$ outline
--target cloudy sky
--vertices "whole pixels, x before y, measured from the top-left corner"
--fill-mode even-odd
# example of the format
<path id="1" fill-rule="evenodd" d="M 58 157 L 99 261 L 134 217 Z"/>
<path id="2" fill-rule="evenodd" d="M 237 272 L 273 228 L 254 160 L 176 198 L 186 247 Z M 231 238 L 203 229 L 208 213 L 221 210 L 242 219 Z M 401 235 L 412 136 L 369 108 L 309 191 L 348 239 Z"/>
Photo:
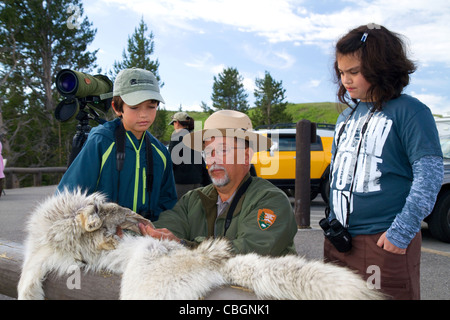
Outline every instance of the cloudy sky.
<path id="1" fill-rule="evenodd" d="M 85 14 L 97 29 L 97 36 L 89 49 L 99 49 L 97 63 L 104 71 L 110 69 L 115 60 L 120 60 L 128 38 L 134 31 L 142 16 L 150 31 L 154 33 L 155 50 L 153 59 L 157 58 L 160 63 L 159 73 L 165 84 L 161 91 L 168 110 L 177 110 L 181 105 L 184 110 L 200 110 L 201 100 L 211 106 L 213 78 L 226 67 L 235 67 L 243 77 L 251 107 L 254 101 L 253 92 L 256 78 L 263 78 L 265 70 L 269 72 L 275 80 L 283 82 L 288 102 L 294 103 L 336 101 L 332 72 L 333 47 L 337 39 L 353 28 L 373 22 L 405 36 L 408 40 L 410 56 L 419 66 L 406 93 L 416 96 L 430 107 L 435 114 L 450 114 L 450 0 L 379 0 L 373 1 L 349 0 L 123 0 L 83 0 Z"/>

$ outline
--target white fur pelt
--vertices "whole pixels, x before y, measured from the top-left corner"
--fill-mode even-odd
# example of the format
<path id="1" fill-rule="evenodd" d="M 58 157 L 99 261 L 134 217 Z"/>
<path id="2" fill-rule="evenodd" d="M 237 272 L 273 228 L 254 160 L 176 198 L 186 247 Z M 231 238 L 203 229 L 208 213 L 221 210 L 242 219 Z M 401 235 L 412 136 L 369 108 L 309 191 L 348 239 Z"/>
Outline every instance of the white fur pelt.
<path id="1" fill-rule="evenodd" d="M 289 255 L 282 257 L 270 257 L 254 254 L 238 255 L 228 260 L 222 269 L 222 273 L 228 283 L 251 289 L 260 299 L 305 300 L 376 300 L 384 298 L 377 290 L 368 289 L 366 282 L 361 277 L 351 270 L 328 263 L 326 264 L 321 261 L 309 261 L 299 256 Z"/>
<path id="2" fill-rule="evenodd" d="M 31 216 L 27 228 L 28 233 L 21 277 L 18 286 L 18 299 L 45 299 L 42 283 L 49 272 L 54 271 L 61 276 L 75 265 L 94 271 L 106 270 L 122 274 L 120 299 L 199 299 L 206 296 L 212 289 L 224 285 L 238 285 L 252 290 L 259 298 L 272 299 L 379 299 L 383 297 L 380 293 L 367 287 L 366 283 L 356 274 L 348 269 L 317 261 L 309 261 L 299 256 L 265 257 L 256 254 L 232 255 L 230 243 L 223 239 L 207 240 L 194 249 L 189 249 L 174 241 L 160 240 L 149 237 L 125 235 L 121 238 L 116 235 L 117 227 L 139 232 L 138 223 L 150 224 L 150 222 L 128 209 L 113 203 L 106 202 L 104 196 L 98 193 L 87 195 L 79 190 L 73 192 L 65 191 L 50 198 L 37 207 Z"/>
<path id="3" fill-rule="evenodd" d="M 88 196 L 79 190 L 73 192 L 65 191 L 48 199 L 39 205 L 30 216 L 27 225 L 27 238 L 25 244 L 25 253 L 21 276 L 18 286 L 18 299 L 44 299 L 44 293 L 42 287 L 42 282 L 50 271 L 55 271 L 60 276 L 64 274 L 75 265 L 84 267 L 86 271 L 91 270 L 97 271 L 105 267 L 105 261 L 108 261 L 107 269 L 122 271 L 126 262 L 126 256 L 115 260 L 111 250 L 117 247 L 120 239 L 116 234 L 116 229 L 120 224 L 125 228 L 133 228 L 136 222 L 144 219 L 130 210 L 113 203 L 107 203 L 103 194 L 97 193 Z"/>
<path id="4" fill-rule="evenodd" d="M 161 254 L 153 249 L 148 250 L 146 243 L 157 242 L 163 242 L 179 245 L 172 241 L 159 241 L 149 237 L 132 239 L 136 244 L 133 255 L 123 272 L 120 297 L 123 300 L 138 300 L 142 299 L 151 300 L 155 299 L 174 300 L 187 299 L 191 300 L 203 298 L 213 289 L 226 283 L 221 273 L 221 269 L 230 257 L 230 249 L 229 242 L 224 240 L 205 241 L 195 249 L 191 250 L 182 246 L 174 247 L 165 254 Z M 127 238 L 123 243 L 130 242 Z M 121 249 L 122 244 L 118 247 Z"/>

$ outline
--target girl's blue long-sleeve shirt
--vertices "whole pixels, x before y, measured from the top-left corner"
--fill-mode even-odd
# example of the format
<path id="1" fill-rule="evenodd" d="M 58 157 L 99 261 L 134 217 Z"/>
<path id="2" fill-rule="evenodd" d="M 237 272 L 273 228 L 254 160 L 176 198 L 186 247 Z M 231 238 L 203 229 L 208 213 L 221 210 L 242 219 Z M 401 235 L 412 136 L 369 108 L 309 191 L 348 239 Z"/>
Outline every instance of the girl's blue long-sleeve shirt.
<path id="1" fill-rule="evenodd" d="M 65 188 L 73 190 L 79 187 L 90 194 L 94 192 L 101 192 L 106 195 L 109 201 L 113 201 L 138 213 L 151 220 L 157 220 L 161 212 L 172 208 L 177 200 L 171 157 L 165 146 L 148 132 L 152 146 L 153 166 L 153 185 L 150 200 L 146 187 L 147 172 L 146 149 L 146 143 L 143 137 L 140 142 L 129 130 L 126 134 L 125 145 L 125 160 L 120 174 L 116 167 L 116 155 L 115 130 L 122 120 L 118 118 L 92 129 L 84 146 L 64 175 L 58 186 L 57 190 L 62 192 Z"/>

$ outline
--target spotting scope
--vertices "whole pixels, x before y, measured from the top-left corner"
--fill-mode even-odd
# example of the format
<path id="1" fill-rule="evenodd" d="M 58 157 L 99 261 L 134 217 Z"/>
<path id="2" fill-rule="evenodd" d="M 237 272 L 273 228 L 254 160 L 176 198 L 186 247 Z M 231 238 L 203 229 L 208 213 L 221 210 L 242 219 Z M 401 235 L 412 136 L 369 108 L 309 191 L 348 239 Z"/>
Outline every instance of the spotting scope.
<path id="1" fill-rule="evenodd" d="M 56 119 L 62 122 L 68 121 L 78 114 L 85 106 L 96 108 L 103 112 L 107 112 L 109 108 L 110 108 L 113 88 L 113 83 L 109 78 L 103 75 L 94 75 L 94 76 L 81 72 L 68 69 L 64 69 L 59 71 L 56 78 L 56 87 L 59 93 L 65 97 L 63 101 L 59 103 L 55 111 L 55 115 Z"/>
<path id="2" fill-rule="evenodd" d="M 58 91 L 65 99 L 59 103 L 55 110 L 55 118 L 61 122 L 65 122 L 75 118 L 79 121 L 72 142 L 72 148 L 68 164 L 69 166 L 81 150 L 87 138 L 91 128 L 89 124 L 89 120 L 94 120 L 100 124 L 107 122 L 100 118 L 96 109 L 106 113 L 110 108 L 113 95 L 113 83 L 104 75 L 92 75 L 68 69 L 63 69 L 56 75 L 56 87 Z"/>

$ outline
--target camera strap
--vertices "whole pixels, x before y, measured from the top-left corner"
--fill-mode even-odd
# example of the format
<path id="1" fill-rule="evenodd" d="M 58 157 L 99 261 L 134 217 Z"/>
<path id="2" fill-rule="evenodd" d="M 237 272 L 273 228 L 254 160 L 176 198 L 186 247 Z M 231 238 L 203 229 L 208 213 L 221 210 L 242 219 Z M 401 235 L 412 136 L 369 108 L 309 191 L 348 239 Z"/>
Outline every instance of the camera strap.
<path id="1" fill-rule="evenodd" d="M 237 204 L 244 193 L 245 193 L 252 181 L 252 177 L 250 176 L 241 186 L 237 191 L 230 205 L 225 222 L 224 228 L 224 232 L 223 236 L 225 237 L 225 235 L 231 223 L 234 212 L 237 205 Z"/>
<path id="2" fill-rule="evenodd" d="M 347 117 L 344 122 L 339 131 L 336 139 L 336 143 L 335 152 L 333 158 L 332 165 L 330 169 L 330 175 L 332 175 L 338 148 L 340 141 L 342 135 L 348 122 L 356 110 L 360 102 L 358 100 L 358 102 Z M 330 207 L 330 203 L 326 204 L 325 213 L 326 218 L 328 218 L 331 210 Z"/>
<path id="3" fill-rule="evenodd" d="M 116 202 L 118 202 L 119 191 L 120 187 L 120 172 L 123 168 L 125 157 L 125 149 L 126 131 L 121 121 L 120 124 L 116 127 L 115 132 L 116 154 L 116 168 L 119 172 L 117 189 L 118 189 Z M 149 136 L 145 131 L 144 136 L 146 148 L 146 161 L 147 165 L 146 176 L 146 186 L 150 203 L 150 198 L 152 190 L 153 182 L 153 165 L 152 146 L 151 141 Z"/>
<path id="4" fill-rule="evenodd" d="M 350 201 L 352 200 L 352 196 L 354 187 L 355 177 L 357 169 L 359 155 L 360 155 L 361 148 L 365 133 L 367 129 L 369 122 L 376 110 L 375 105 L 370 111 L 370 112 L 362 126 L 360 133 L 360 139 L 358 144 L 357 149 L 356 157 L 351 184 L 350 183 L 349 193 L 348 197 L 342 194 L 346 199 L 347 205 L 346 210 L 347 212 L 344 227 L 348 229 L 348 224 L 350 213 Z M 351 112 L 347 117 L 340 129 L 336 140 L 336 144 L 335 151 L 333 159 L 333 166 L 334 166 L 340 140 L 343 133 L 350 119 L 358 107 L 360 102 L 358 102 Z M 329 203 L 325 210 L 326 217 L 328 218 L 330 212 L 330 208 Z M 334 168 L 330 168 L 330 174 L 332 174 Z"/>

